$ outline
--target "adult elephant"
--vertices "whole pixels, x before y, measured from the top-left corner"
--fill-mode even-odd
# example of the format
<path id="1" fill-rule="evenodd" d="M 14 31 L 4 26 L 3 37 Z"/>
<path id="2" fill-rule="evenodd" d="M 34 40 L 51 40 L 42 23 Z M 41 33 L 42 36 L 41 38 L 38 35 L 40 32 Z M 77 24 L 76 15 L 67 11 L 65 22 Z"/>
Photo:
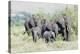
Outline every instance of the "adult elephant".
<path id="1" fill-rule="evenodd" d="M 38 22 L 36 18 L 34 16 L 33 14 L 31 18 L 26 18 L 24 25 L 25 29 L 24 35 L 27 31 L 28 35 L 29 35 L 31 31 L 32 27 L 36 27 L 37 26 L 37 22 Z"/>
<path id="2" fill-rule="evenodd" d="M 67 41 L 70 40 L 70 36 L 71 30 L 71 18 L 65 14 L 63 14 L 63 17 L 65 22 L 66 34 L 66 39 Z"/>
<path id="3" fill-rule="evenodd" d="M 58 25 L 54 22 L 52 20 L 50 21 L 46 21 L 42 26 L 42 31 L 41 29 L 42 32 L 41 33 L 43 37 L 43 33 L 46 31 L 53 31 L 55 34 L 55 38 L 57 36 L 58 32 Z"/>
<path id="4" fill-rule="evenodd" d="M 70 22 L 70 17 L 69 19 L 66 15 L 62 15 L 62 16 L 56 19 L 55 21 L 58 26 L 59 30 L 58 29 L 58 33 L 61 33 L 64 38 L 62 39 L 68 41 L 69 40 L 70 32 L 70 25 L 71 27 Z"/>

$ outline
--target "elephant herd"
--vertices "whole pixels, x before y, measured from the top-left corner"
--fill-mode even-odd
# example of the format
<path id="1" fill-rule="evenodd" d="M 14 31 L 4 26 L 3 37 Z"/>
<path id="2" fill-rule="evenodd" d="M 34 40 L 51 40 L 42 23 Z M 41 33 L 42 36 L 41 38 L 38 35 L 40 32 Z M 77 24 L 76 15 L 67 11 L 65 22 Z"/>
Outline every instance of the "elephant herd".
<path id="1" fill-rule="evenodd" d="M 62 34 L 60 35 L 62 36 L 64 41 L 69 41 L 70 39 L 69 40 L 70 34 L 71 24 L 70 17 L 69 17 L 65 15 L 64 15 L 57 17 L 55 20 L 51 19 L 53 20 L 48 20 L 43 18 L 43 19 L 36 18 L 35 15 L 31 15 L 33 16 L 30 18 L 28 18 L 26 19 L 24 24 L 25 30 L 24 34 L 27 32 L 28 35 L 30 35 L 30 32 L 32 34 L 33 42 L 35 42 L 39 40 L 40 38 L 44 39 L 46 43 L 50 42 L 51 40 L 51 42 L 56 41 L 56 36 L 57 38 L 58 34 Z"/>

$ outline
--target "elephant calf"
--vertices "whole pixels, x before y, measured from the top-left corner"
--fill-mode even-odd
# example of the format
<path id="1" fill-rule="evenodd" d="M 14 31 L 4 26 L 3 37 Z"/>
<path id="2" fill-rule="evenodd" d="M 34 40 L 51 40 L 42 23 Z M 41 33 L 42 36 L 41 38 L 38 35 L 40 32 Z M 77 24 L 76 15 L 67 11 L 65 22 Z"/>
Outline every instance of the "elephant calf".
<path id="1" fill-rule="evenodd" d="M 32 31 L 33 42 L 36 42 L 39 37 L 40 39 L 41 33 L 41 29 L 37 26 L 38 27 L 34 27 L 33 26 Z"/>
<path id="2" fill-rule="evenodd" d="M 44 38 L 46 43 L 50 42 L 49 41 L 53 42 L 54 39 L 55 41 L 55 33 L 51 31 L 45 31 L 43 35 L 43 39 Z"/>

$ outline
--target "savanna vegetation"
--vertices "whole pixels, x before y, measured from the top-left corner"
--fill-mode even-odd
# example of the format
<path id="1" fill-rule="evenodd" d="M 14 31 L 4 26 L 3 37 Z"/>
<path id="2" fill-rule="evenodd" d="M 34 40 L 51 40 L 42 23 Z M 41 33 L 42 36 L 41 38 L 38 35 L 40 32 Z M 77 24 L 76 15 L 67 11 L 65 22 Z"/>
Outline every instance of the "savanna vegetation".
<path id="1" fill-rule="evenodd" d="M 78 26 L 78 12 L 77 14 L 78 10 L 76 5 L 73 6 L 68 7 L 68 5 L 64 10 L 60 11 L 55 11 L 55 14 L 52 14 L 46 13 L 41 9 L 37 9 L 39 10 L 32 14 L 37 15 L 41 18 L 46 18 L 47 20 L 51 20 L 56 18 L 63 14 L 64 13 L 68 16 L 72 17 L 71 18 L 71 30 L 70 39 L 72 40 L 68 41 L 64 41 L 62 40 L 62 36 L 59 34 L 56 39 L 56 41 L 52 43 L 50 42 L 46 44 L 42 39 L 40 39 L 35 43 L 33 42 L 31 34 L 29 37 L 27 33 L 23 35 L 24 30 L 25 32 L 24 23 L 26 18 L 31 16 L 31 13 L 22 11 L 23 12 L 19 12 L 15 15 L 17 16 L 11 16 L 11 51 L 14 52 L 26 52 L 41 51 L 56 50 L 62 50 L 66 49 L 64 50 L 73 49 L 77 49 L 78 48 L 77 44 L 78 46 L 77 40 L 78 42 L 78 37 L 77 32 L 78 34 L 78 28 L 77 30 Z M 23 14 L 21 15 L 19 17 L 19 14 Z"/>

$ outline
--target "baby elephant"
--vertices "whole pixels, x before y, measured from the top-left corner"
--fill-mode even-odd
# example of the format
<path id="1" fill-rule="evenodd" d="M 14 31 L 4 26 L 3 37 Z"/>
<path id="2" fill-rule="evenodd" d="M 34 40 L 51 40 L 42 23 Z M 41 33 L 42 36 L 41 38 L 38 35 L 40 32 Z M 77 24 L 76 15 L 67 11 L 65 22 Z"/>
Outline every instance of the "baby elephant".
<path id="1" fill-rule="evenodd" d="M 41 29 L 37 26 L 38 27 L 33 27 L 32 30 L 32 34 L 33 42 L 36 42 L 39 37 L 40 39 L 41 33 Z"/>
<path id="2" fill-rule="evenodd" d="M 54 39 L 55 41 L 55 33 L 51 31 L 45 31 L 43 35 L 43 39 L 44 38 L 46 43 L 50 42 L 49 41 L 53 42 Z"/>

